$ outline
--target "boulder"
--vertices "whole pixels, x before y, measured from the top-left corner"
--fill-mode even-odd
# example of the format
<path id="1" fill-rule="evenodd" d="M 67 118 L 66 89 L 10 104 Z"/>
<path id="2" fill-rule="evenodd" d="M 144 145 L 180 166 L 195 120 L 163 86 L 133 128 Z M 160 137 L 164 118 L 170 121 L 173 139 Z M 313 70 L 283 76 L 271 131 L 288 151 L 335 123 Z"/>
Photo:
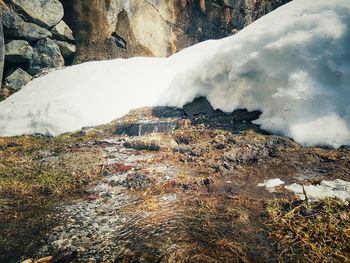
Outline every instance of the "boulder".
<path id="1" fill-rule="evenodd" d="M 0 19 L 3 25 L 5 37 L 20 39 L 24 39 L 30 41 L 35 41 L 44 38 L 53 36 L 50 31 L 42 27 L 32 23 L 26 22 L 18 15 L 13 11 L 4 5 L 0 5 Z"/>
<path id="2" fill-rule="evenodd" d="M 30 81 L 32 80 L 32 76 L 27 73 L 27 72 L 20 68 L 18 68 L 8 76 L 6 77 L 5 81 L 6 85 L 9 89 L 17 91 L 19 90 Z"/>
<path id="3" fill-rule="evenodd" d="M 74 41 L 73 33 L 72 31 L 66 23 L 63 20 L 53 27 L 51 31 L 53 34 L 54 38 L 65 41 Z"/>
<path id="4" fill-rule="evenodd" d="M 176 119 L 170 119 L 168 120 L 142 120 L 134 122 L 117 125 L 115 133 L 118 134 L 126 134 L 130 136 L 141 136 L 153 133 L 170 133 L 174 131 L 178 125 L 178 120 Z"/>
<path id="5" fill-rule="evenodd" d="M 31 1 L 25 0 L 9 0 L 9 2 L 13 4 L 19 11 L 26 15 L 28 19 L 37 24 L 47 28 L 50 28 L 58 24 L 62 19 L 64 14 L 64 10 L 62 5 L 60 1 L 56 0 L 29 0 Z"/>
<path id="6" fill-rule="evenodd" d="M 76 45 L 67 42 L 61 41 L 55 41 L 55 42 L 59 47 L 62 55 L 65 59 L 69 59 L 73 58 L 74 55 L 76 51 Z"/>
<path id="7" fill-rule="evenodd" d="M 32 58 L 33 53 L 33 49 L 27 41 L 23 40 L 14 40 L 12 41 L 11 41 L 5 45 L 5 58 L 7 62 L 16 63 L 20 63 L 28 61 Z"/>
<path id="8" fill-rule="evenodd" d="M 201 115 L 210 116 L 214 116 L 215 114 L 215 112 L 208 100 L 204 97 L 199 97 L 194 100 L 194 101 L 183 106 L 183 109 L 187 115 L 191 118 L 194 118 Z"/>
<path id="9" fill-rule="evenodd" d="M 169 135 L 163 134 L 151 134 L 144 136 L 140 136 L 132 138 L 126 141 L 124 144 L 125 147 L 132 148 L 138 150 L 158 151 L 161 150 L 171 150 L 175 149 L 178 145 L 174 139 Z"/>
<path id="10" fill-rule="evenodd" d="M 64 66 L 64 59 L 62 55 L 59 46 L 52 40 L 48 38 L 37 41 L 39 42 L 34 46 L 34 50 L 32 58 L 30 62 L 29 69 L 29 74 L 37 74 L 41 72 L 45 69 L 52 68 L 58 68 Z"/>
<path id="11" fill-rule="evenodd" d="M 1 85 L 3 72 L 4 62 L 4 56 L 5 52 L 4 47 L 4 42 L 3 29 L 1 21 L 0 22 L 0 87 Z"/>

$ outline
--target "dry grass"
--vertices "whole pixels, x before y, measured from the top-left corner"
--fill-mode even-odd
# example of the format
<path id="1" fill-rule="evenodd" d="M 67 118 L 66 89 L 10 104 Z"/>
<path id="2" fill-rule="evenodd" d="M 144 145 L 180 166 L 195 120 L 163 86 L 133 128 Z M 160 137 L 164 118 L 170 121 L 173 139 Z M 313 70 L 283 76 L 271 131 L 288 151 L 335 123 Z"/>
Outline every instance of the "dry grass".
<path id="1" fill-rule="evenodd" d="M 102 163 L 99 152 L 91 150 L 84 150 L 74 147 L 77 143 L 81 143 L 89 140 L 93 137 L 92 135 L 78 136 L 74 134 L 72 135 L 64 135 L 53 138 L 36 137 L 30 136 L 8 137 L 0 138 L 0 195 L 30 198 L 51 195 L 68 195 L 90 182 L 99 171 L 98 163 Z"/>
<path id="2" fill-rule="evenodd" d="M 309 204 L 300 201 L 276 200 L 270 203 L 267 208 L 268 224 L 270 231 L 270 237 L 278 242 L 279 246 L 282 251 L 280 258 L 283 262 L 287 261 L 294 262 L 298 259 L 302 262 L 350 262 L 350 207 L 344 204 L 341 200 L 329 199 Z"/>

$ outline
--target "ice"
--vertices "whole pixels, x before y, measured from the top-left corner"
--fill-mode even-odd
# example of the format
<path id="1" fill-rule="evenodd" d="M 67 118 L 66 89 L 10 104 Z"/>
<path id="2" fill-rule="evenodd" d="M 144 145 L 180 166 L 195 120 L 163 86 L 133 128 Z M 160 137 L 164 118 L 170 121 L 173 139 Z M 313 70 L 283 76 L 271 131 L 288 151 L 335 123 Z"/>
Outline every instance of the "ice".
<path id="1" fill-rule="evenodd" d="M 324 180 L 318 185 L 305 185 L 304 188 L 307 196 L 310 201 L 316 201 L 322 199 L 328 198 L 332 198 L 336 197 L 342 200 L 347 204 L 349 203 L 350 199 L 350 182 L 345 181 L 340 179 L 337 179 L 333 181 L 328 181 Z M 286 189 L 291 191 L 298 195 L 303 201 L 305 198 L 302 185 L 296 183 L 290 184 L 292 185 L 285 186 Z"/>

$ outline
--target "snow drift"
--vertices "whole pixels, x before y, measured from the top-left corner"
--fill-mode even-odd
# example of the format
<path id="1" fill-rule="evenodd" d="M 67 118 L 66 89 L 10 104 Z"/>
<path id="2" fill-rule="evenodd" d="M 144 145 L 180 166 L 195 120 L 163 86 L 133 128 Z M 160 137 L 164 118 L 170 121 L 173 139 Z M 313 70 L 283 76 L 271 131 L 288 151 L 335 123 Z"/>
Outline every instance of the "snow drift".
<path id="1" fill-rule="evenodd" d="M 55 71 L 33 81 L 20 91 L 0 104 L 0 135 L 14 135 L 34 133 L 41 133 L 55 135 L 65 132 L 77 130 L 82 127 L 106 123 L 126 113 L 131 109 L 144 106 L 162 105 L 181 106 L 199 96 L 206 96 L 214 108 L 229 111 L 239 108 L 246 108 L 250 110 L 261 110 L 264 114 L 255 122 L 271 132 L 288 136 L 305 145 L 330 145 L 336 147 L 350 142 L 350 0 L 320 0 L 316 1 L 294 0 L 255 22 L 232 37 L 214 41 L 207 41 L 186 49 L 166 59 L 156 58 L 137 58 L 87 63 Z"/>

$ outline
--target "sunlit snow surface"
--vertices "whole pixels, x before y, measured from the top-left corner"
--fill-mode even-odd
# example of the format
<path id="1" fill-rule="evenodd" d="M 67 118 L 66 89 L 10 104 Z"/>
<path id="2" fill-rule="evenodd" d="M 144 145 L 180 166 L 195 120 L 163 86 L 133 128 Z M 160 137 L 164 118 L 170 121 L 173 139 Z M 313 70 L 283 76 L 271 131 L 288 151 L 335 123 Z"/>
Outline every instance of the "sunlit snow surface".
<path id="1" fill-rule="evenodd" d="M 207 41 L 186 49 L 166 59 L 158 58 L 137 58 L 87 63 L 55 71 L 30 83 L 23 89 L 0 104 L 0 135 L 13 135 L 39 133 L 56 135 L 64 132 L 77 130 L 82 127 L 106 123 L 126 113 L 131 109 L 144 106 L 162 105 L 181 106 L 199 96 L 206 96 L 214 107 L 228 112 L 241 107 L 250 110 L 261 110 L 264 114 L 255 122 L 271 132 L 288 136 L 305 145 L 330 145 L 336 147 L 350 142 L 350 0 L 319 0 L 315 1 L 295 0 L 260 19 L 233 36 L 218 41 Z"/>
<path id="2" fill-rule="evenodd" d="M 340 179 L 337 179 L 333 181 L 328 181 L 324 180 L 318 185 L 308 185 L 304 186 L 305 193 L 310 201 L 316 201 L 322 199 L 328 198 L 332 198 L 336 197 L 342 200 L 348 204 L 350 200 L 350 182 L 345 181 Z M 285 188 L 299 195 L 299 197 L 304 201 L 305 197 L 302 185 L 295 183 L 292 184 L 285 187 Z"/>

